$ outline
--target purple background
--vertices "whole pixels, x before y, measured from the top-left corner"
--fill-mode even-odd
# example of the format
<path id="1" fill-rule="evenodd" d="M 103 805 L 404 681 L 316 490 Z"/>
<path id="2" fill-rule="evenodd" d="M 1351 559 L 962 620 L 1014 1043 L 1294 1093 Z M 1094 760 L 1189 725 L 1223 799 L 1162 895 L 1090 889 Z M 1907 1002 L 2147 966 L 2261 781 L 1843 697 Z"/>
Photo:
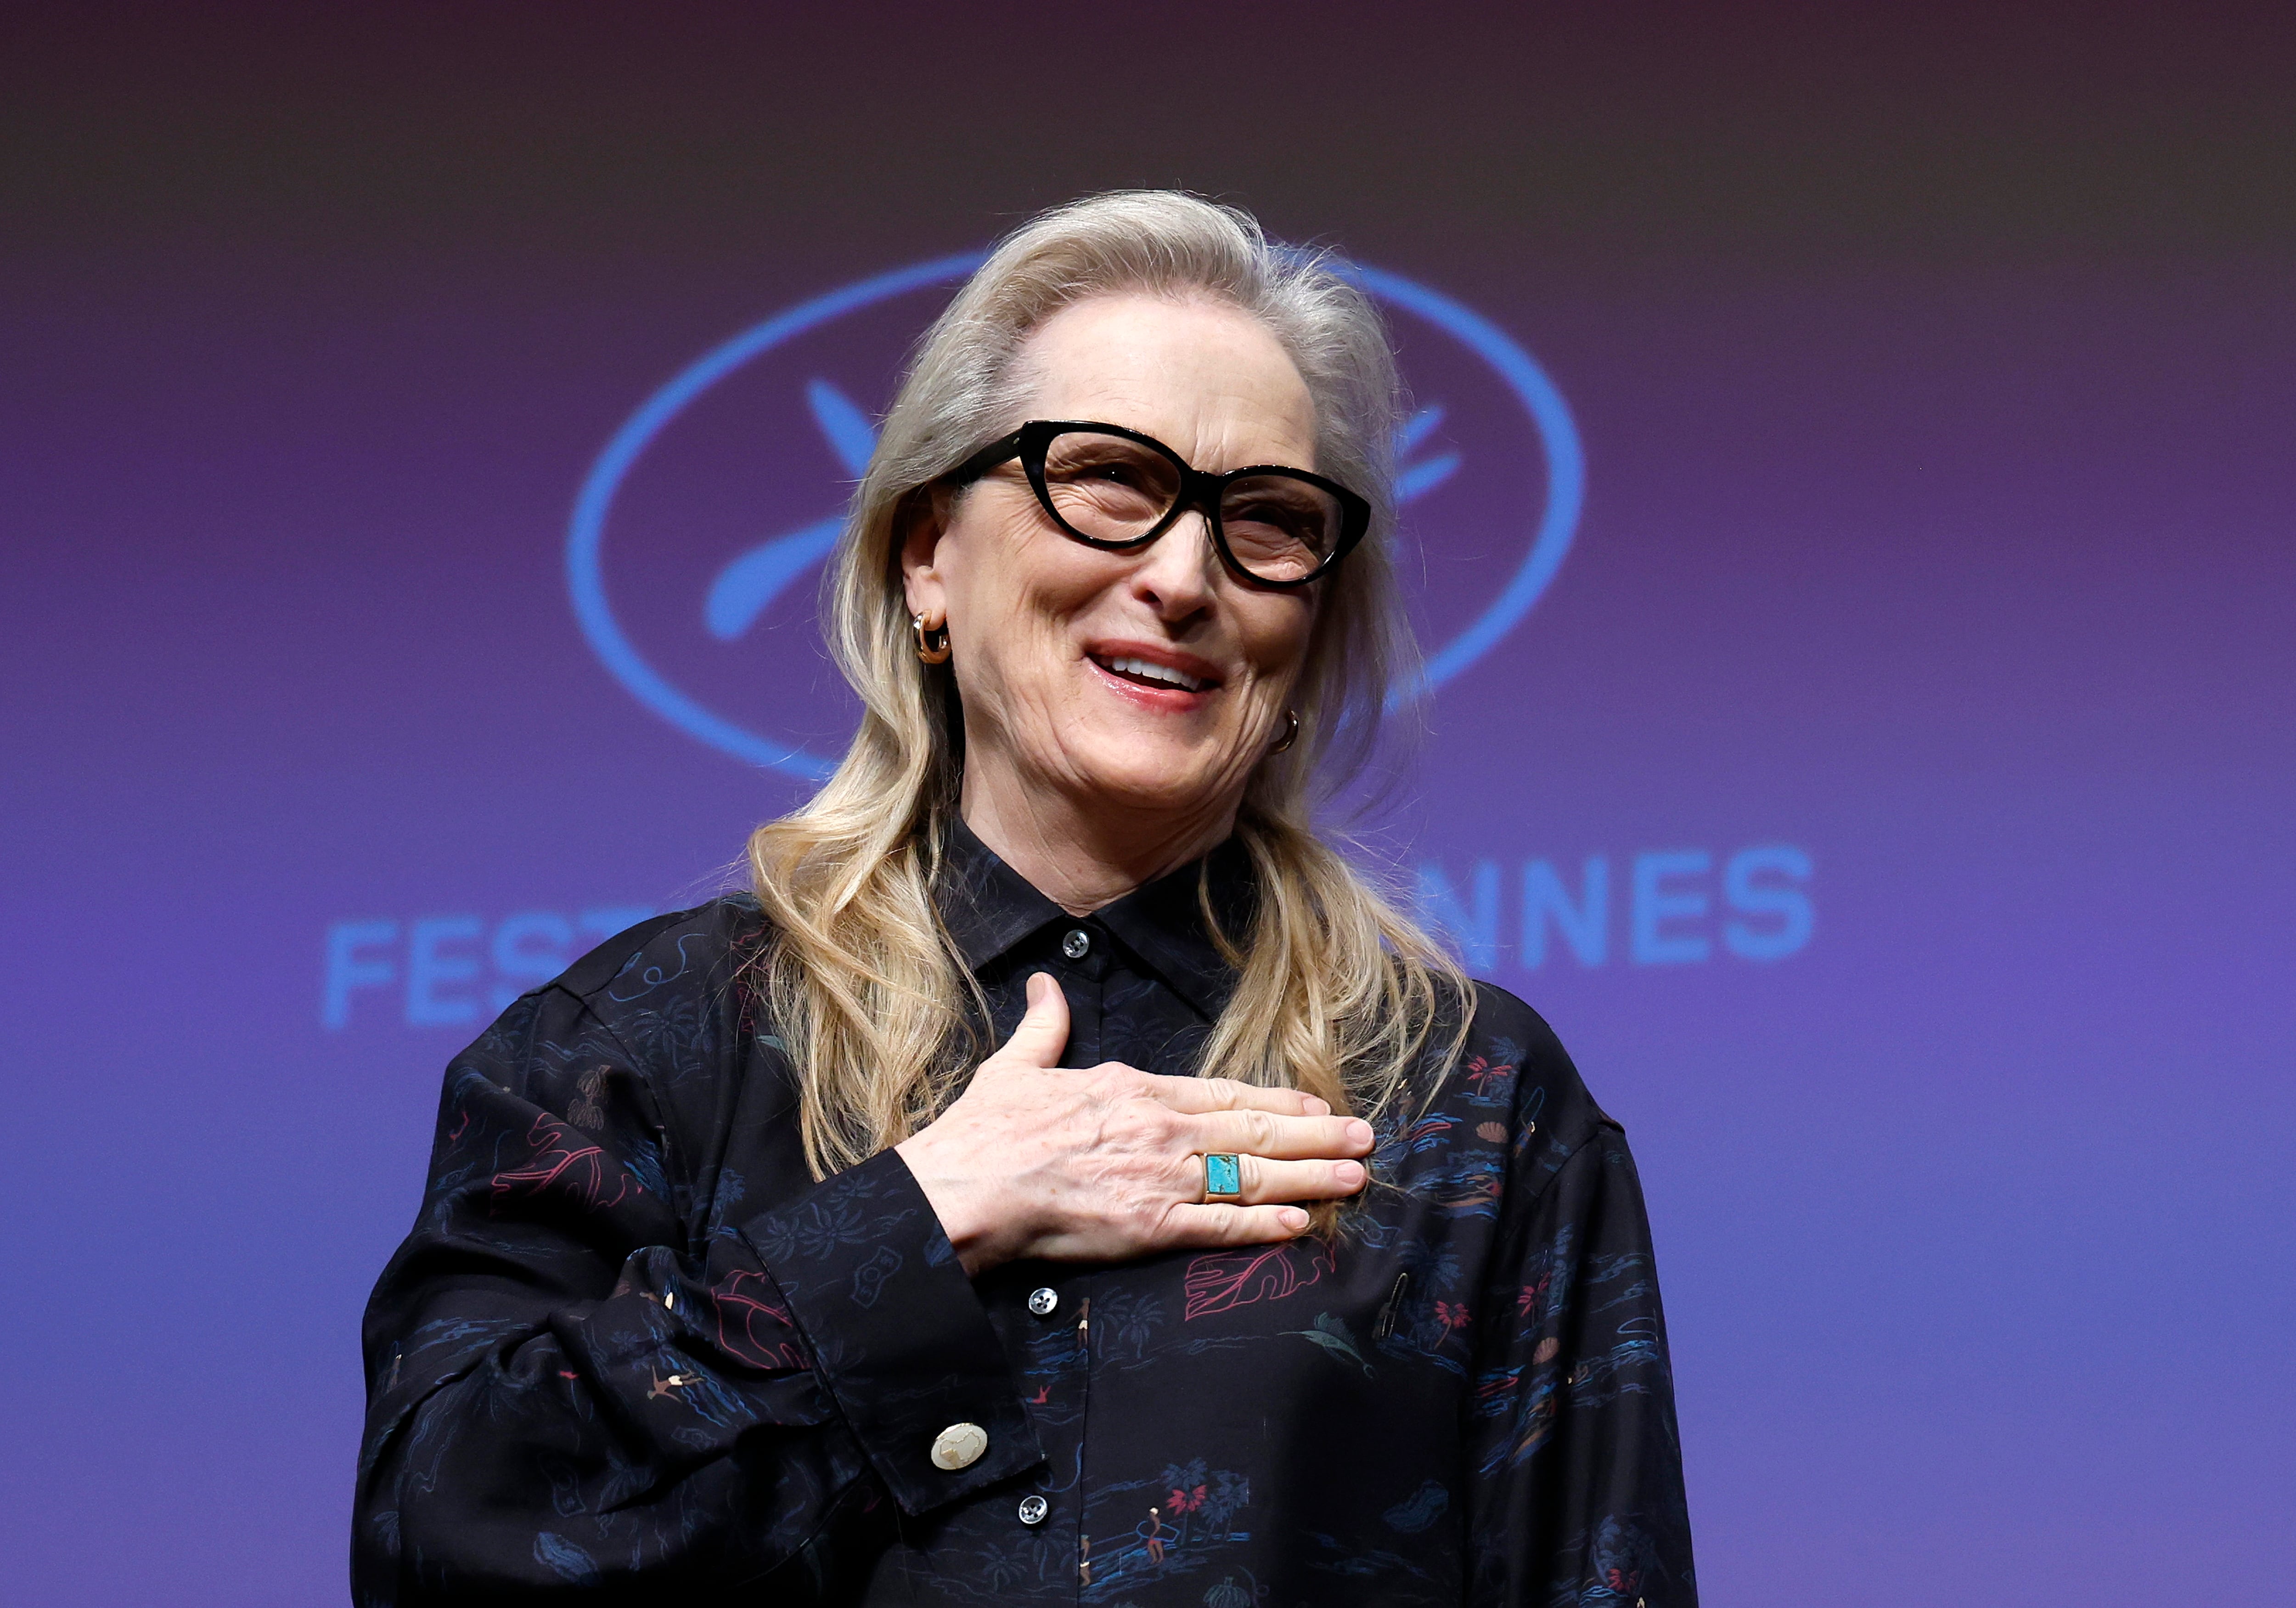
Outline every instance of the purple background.
<path id="1" fill-rule="evenodd" d="M 0 997 L 9 1143 L 0 1177 L 0 1549 L 14 1603 L 339 1601 L 358 1413 L 357 1310 L 415 1204 L 440 1066 L 473 1029 L 407 1019 L 480 1007 L 588 913 L 693 902 L 799 784 L 712 751 L 641 706 L 591 653 L 569 609 L 562 548 L 576 487 L 631 410 L 703 350 L 805 297 L 987 239 L 1046 201 L 1119 183 L 1185 184 L 1458 299 L 1534 352 L 1571 406 L 1587 448 L 1588 499 L 1569 560 L 1529 618 L 1437 698 L 1412 792 L 1374 836 L 1406 876 L 1431 868 L 1470 911 L 1477 863 L 1499 868 L 1490 974 L 1550 1016 L 1643 1160 L 1668 1293 L 1703 1588 L 1715 1604 L 2263 1602 L 2284 1597 L 2295 1417 L 2291 963 L 2296 907 L 2296 133 L 2288 43 L 2259 10 L 1603 8 L 1603 20 L 1414 8 L 971 7 L 824 13 L 394 7 L 15 10 L 0 52 Z M 800 607 L 728 648 L 701 635 L 693 588 L 724 556 L 833 506 L 839 468 L 794 402 L 796 370 L 757 371 L 746 414 L 731 384 L 633 478 L 627 553 L 684 554 L 627 584 L 664 656 L 791 728 L 836 728 Z M 1538 487 L 1487 377 L 1401 324 L 1422 397 L 1453 402 L 1464 468 L 1413 512 L 1438 631 L 1474 610 Z M 1647 851 L 1731 853 L 1766 843 L 1810 856 L 1808 941 L 1765 963 L 1721 944 L 1725 907 L 1668 930 L 1710 940 L 1704 962 L 1638 964 L 1628 932 L 1630 863 Z M 1524 965 L 1519 878 L 1543 858 L 1573 888 L 1589 854 L 1611 867 L 1607 956 Z M 330 931 L 360 920 L 397 923 L 364 957 L 394 969 L 324 1025 Z M 841 331 L 819 362 L 873 406 L 907 328 Z M 427 942 L 478 975 L 410 983 L 414 923 L 447 918 Z"/>

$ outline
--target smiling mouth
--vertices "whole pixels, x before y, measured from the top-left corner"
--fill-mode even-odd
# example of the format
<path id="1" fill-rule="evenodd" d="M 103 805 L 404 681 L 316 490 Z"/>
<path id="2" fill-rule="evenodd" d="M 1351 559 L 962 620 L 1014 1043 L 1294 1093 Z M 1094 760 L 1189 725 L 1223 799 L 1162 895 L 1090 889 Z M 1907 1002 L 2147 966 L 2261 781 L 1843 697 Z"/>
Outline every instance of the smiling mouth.
<path id="1" fill-rule="evenodd" d="M 1141 685 L 1193 693 L 1207 691 L 1220 685 L 1215 681 L 1190 676 L 1184 672 L 1136 657 L 1107 658 L 1091 654 L 1092 661 L 1110 674 Z"/>

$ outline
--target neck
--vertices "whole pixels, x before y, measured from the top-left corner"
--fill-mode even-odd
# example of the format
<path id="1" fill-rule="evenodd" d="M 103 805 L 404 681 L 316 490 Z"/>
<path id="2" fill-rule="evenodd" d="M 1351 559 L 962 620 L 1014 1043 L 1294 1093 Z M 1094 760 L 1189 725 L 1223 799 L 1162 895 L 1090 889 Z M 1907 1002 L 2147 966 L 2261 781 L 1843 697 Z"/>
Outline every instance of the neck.
<path id="1" fill-rule="evenodd" d="M 1226 799 L 1203 809 L 1179 812 L 1131 808 L 1104 800 L 1079 800 L 1054 791 L 1022 787 L 1009 774 L 988 774 L 968 765 L 962 786 L 959 809 L 966 825 L 1011 868 L 1070 915 L 1085 915 L 1210 851 L 1232 833 L 1239 800 Z"/>

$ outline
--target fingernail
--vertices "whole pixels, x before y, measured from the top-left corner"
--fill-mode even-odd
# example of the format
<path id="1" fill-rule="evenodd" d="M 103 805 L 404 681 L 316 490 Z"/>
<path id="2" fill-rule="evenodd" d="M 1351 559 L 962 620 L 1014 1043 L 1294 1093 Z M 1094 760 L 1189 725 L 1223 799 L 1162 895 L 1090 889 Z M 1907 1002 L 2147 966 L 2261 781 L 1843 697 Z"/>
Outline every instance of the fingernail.
<path id="1" fill-rule="evenodd" d="M 1352 1189 L 1360 1186 L 1365 1177 L 1365 1170 L 1361 1163 L 1350 1161 L 1339 1163 L 1336 1169 L 1336 1177 L 1342 1187 Z"/>
<path id="2" fill-rule="evenodd" d="M 1295 1233 L 1304 1230 L 1309 1222 L 1309 1215 L 1306 1210 L 1296 1208 L 1287 1207 L 1280 1209 L 1279 1219 L 1287 1229 Z"/>
<path id="3" fill-rule="evenodd" d="M 1365 1144 L 1370 1144 L 1374 1136 L 1372 1127 L 1361 1119 L 1350 1119 L 1346 1128 L 1346 1136 L 1350 1143 Z"/>
<path id="4" fill-rule="evenodd" d="M 1319 1098 L 1310 1095 L 1304 1096 L 1308 1114 L 1317 1116 L 1329 1114 L 1332 1109 L 1329 1104 Z"/>

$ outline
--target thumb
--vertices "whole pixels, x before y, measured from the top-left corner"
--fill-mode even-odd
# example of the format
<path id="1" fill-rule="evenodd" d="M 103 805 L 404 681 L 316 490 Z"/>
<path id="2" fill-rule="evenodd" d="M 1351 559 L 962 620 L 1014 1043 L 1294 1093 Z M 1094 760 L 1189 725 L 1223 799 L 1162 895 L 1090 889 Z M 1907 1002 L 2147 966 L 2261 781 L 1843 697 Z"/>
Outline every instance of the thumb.
<path id="1" fill-rule="evenodd" d="M 1056 1067 L 1070 1030 L 1070 1016 L 1062 990 L 1052 974 L 1039 972 L 1031 975 L 1027 985 L 1028 1010 L 999 1054 L 1025 1064 L 1048 1069 Z"/>

